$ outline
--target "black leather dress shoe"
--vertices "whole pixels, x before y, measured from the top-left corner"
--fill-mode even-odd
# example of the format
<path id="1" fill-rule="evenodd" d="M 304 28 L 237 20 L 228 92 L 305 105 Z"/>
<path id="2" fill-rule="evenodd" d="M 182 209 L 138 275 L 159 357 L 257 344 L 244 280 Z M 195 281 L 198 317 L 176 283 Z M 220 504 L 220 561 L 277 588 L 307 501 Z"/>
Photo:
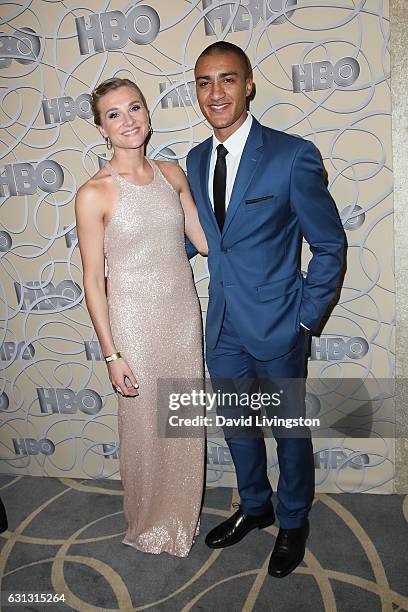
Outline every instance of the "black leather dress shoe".
<path id="1" fill-rule="evenodd" d="M 0 498 L 0 533 L 2 533 L 8 529 L 8 524 L 6 512 L 5 508 Z"/>
<path id="2" fill-rule="evenodd" d="M 280 529 L 274 547 L 269 563 L 268 572 L 271 576 L 283 578 L 289 574 L 300 564 L 304 557 L 306 541 L 309 534 L 309 524 L 307 520 L 301 528 L 285 529 Z"/>
<path id="3" fill-rule="evenodd" d="M 275 520 L 275 515 L 273 510 L 267 513 L 260 515 L 252 515 L 244 513 L 239 508 L 232 516 L 209 532 L 205 540 L 206 544 L 211 548 L 222 548 L 233 545 L 242 540 L 247 533 L 256 528 L 261 529 L 273 524 Z"/>

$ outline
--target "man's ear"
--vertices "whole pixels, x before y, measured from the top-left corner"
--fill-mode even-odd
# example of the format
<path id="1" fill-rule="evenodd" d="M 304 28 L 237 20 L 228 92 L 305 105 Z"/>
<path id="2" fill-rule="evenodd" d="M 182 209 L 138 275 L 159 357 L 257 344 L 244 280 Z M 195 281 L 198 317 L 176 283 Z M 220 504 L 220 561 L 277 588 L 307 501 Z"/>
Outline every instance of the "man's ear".
<path id="1" fill-rule="evenodd" d="M 251 96 L 254 88 L 254 85 L 252 76 L 246 78 L 246 96 L 247 97 Z"/>

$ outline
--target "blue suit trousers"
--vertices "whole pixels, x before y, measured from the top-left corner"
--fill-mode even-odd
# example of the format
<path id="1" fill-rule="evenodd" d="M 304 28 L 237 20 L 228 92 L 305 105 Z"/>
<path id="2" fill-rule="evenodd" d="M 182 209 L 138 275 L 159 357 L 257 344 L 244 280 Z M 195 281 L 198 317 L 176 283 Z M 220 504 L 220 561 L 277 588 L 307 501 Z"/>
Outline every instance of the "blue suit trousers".
<path id="1" fill-rule="evenodd" d="M 214 348 L 207 347 L 206 360 L 214 391 L 231 391 L 231 387 L 243 394 L 256 390 L 270 392 L 277 389 L 285 392 L 285 399 L 279 417 L 294 417 L 305 416 L 304 387 L 306 368 L 306 356 L 308 348 L 308 333 L 302 326 L 299 333 L 299 340 L 288 353 L 278 358 L 266 361 L 261 361 L 253 357 L 242 344 L 238 332 L 234 327 L 227 306 L 218 342 Z M 282 428 L 271 428 L 277 444 L 277 454 L 279 466 L 276 513 L 282 528 L 298 528 L 303 524 L 311 507 L 314 493 L 314 470 L 313 449 L 309 430 L 305 430 L 301 436 L 291 437 L 288 431 L 283 432 Z M 224 433 L 235 467 L 242 511 L 257 516 L 272 509 L 272 490 L 267 473 L 267 458 L 264 438 L 259 427 L 254 431 L 232 430 L 226 426 Z M 233 413 L 233 409 L 219 408 L 218 412 L 227 417 Z M 252 409 L 240 409 L 246 414 Z"/>

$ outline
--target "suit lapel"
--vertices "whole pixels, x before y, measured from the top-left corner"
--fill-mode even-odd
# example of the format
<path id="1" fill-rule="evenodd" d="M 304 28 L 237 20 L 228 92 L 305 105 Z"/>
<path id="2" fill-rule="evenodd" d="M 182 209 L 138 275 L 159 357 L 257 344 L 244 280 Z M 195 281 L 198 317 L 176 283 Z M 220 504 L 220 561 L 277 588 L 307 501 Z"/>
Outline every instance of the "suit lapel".
<path id="1" fill-rule="evenodd" d="M 263 156 L 262 145 L 263 145 L 262 132 L 262 126 L 253 118 L 253 123 L 244 148 L 235 180 L 233 189 L 227 211 L 223 231 L 223 235 L 225 234 L 250 184 L 253 176 Z"/>

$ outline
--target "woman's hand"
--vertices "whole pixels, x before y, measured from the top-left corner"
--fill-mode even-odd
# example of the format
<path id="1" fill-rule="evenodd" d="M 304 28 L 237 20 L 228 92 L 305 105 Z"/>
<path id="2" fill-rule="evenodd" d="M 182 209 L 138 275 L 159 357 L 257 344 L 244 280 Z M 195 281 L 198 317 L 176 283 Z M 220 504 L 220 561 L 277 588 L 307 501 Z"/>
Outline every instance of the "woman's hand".
<path id="1" fill-rule="evenodd" d="M 123 396 L 134 397 L 139 394 L 138 389 L 139 386 L 133 373 L 126 361 L 122 358 L 109 362 L 107 365 L 110 380 L 115 390 Z"/>

